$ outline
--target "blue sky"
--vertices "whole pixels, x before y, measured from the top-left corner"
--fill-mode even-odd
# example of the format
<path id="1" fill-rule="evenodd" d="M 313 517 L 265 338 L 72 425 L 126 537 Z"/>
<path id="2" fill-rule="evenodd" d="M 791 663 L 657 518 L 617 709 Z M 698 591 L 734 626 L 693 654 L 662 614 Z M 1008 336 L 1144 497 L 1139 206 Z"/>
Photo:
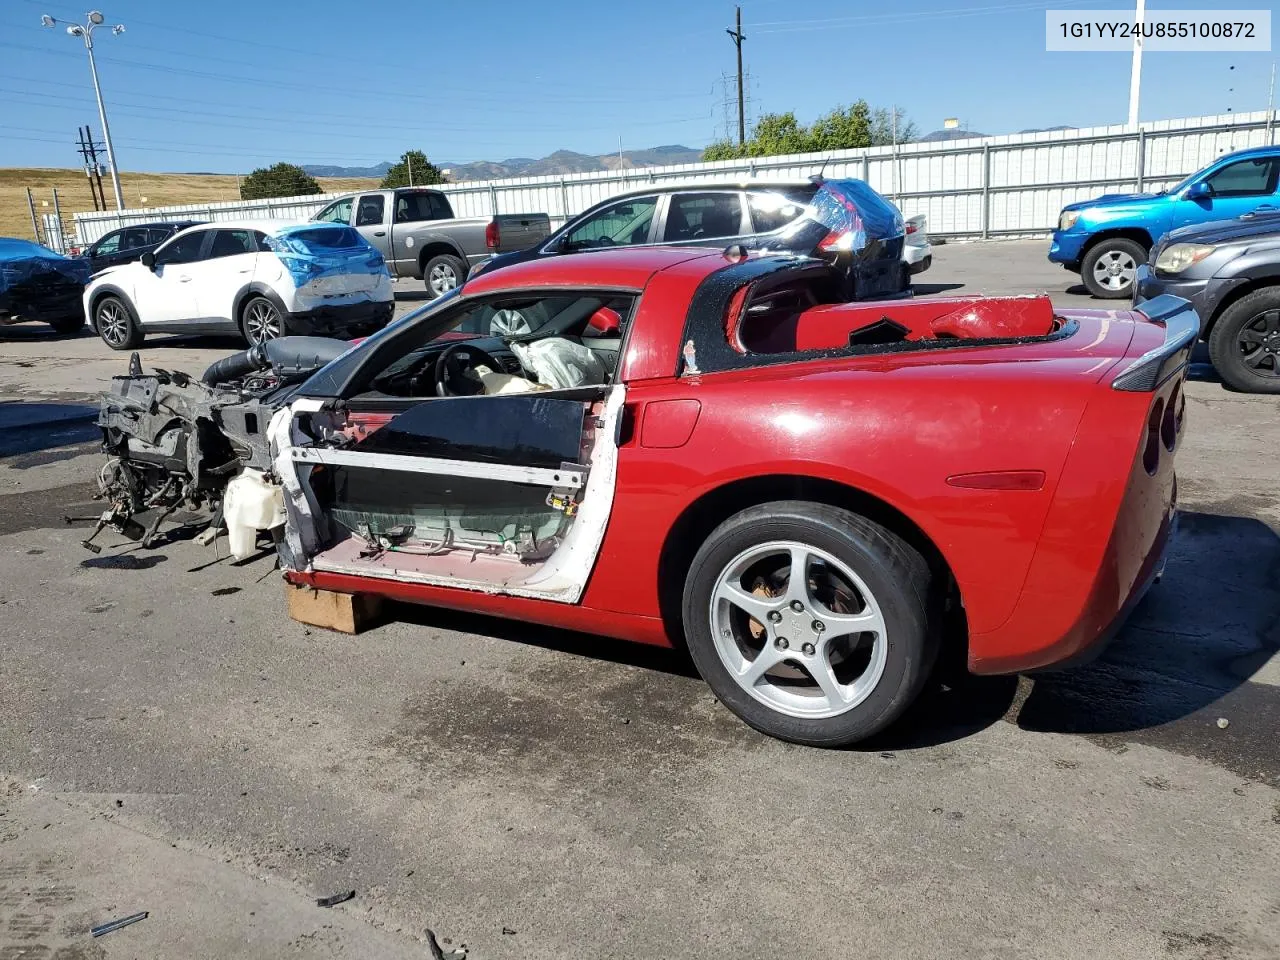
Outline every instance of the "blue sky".
<path id="1" fill-rule="evenodd" d="M 597 153 L 662 144 L 706 145 L 724 127 L 720 75 L 733 73 L 732 2 L 653 0 L 637 3 L 489 0 L 439 5 L 340 0 L 220 0 L 216 3 L 104 0 L 107 21 L 127 24 L 122 37 L 100 30 L 95 45 L 119 162 L 123 170 L 242 172 L 274 161 L 368 165 L 418 147 L 440 162 L 544 155 L 558 148 Z M 876 106 L 900 105 L 925 133 L 954 115 L 970 128 L 993 134 L 1060 124 L 1083 127 L 1126 120 L 1130 58 L 1118 53 L 1046 53 L 1044 47 L 1045 8 L 1123 8 L 1118 0 L 918 0 L 910 2 L 743 0 L 744 48 L 754 113 L 794 109 L 804 122 L 833 106 L 863 97 Z M 75 127 L 98 120 L 81 41 L 39 25 L 40 14 L 83 20 L 86 7 L 39 0 L 5 0 L 0 9 L 0 166 L 76 166 Z M 1144 66 L 1142 120 L 1265 109 L 1273 53 L 1149 53 Z M 1210 8 L 1208 0 L 1147 0 L 1150 9 Z"/>

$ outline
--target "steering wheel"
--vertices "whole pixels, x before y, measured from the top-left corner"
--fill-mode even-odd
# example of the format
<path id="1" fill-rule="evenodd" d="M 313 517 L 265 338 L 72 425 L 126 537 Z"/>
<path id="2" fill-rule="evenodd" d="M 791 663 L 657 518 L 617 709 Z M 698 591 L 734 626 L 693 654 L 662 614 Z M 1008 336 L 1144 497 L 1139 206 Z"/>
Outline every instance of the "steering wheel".
<path id="1" fill-rule="evenodd" d="M 483 394 L 484 386 L 477 378 L 466 376 L 466 371 L 485 364 L 493 372 L 501 372 L 502 368 L 487 351 L 468 343 L 458 343 L 447 347 L 438 357 L 435 366 L 435 382 L 437 395 L 442 397 L 471 396 Z"/>

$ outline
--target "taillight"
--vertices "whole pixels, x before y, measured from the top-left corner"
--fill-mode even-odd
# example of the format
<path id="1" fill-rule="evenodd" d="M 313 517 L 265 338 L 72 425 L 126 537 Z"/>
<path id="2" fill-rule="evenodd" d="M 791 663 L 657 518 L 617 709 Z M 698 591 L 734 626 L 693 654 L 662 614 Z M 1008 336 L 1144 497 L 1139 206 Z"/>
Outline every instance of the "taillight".
<path id="1" fill-rule="evenodd" d="M 905 225 L 905 233 L 908 235 L 917 232 L 918 228 L 914 223 L 908 221 Z"/>
<path id="2" fill-rule="evenodd" d="M 485 239 L 486 247 L 492 250 L 497 250 L 500 245 L 500 231 L 496 219 L 487 225 L 485 232 Z"/>
<path id="3" fill-rule="evenodd" d="M 849 230 L 832 230 L 827 235 L 818 245 L 819 249 L 826 252 L 848 251 L 852 249 L 854 233 Z"/>

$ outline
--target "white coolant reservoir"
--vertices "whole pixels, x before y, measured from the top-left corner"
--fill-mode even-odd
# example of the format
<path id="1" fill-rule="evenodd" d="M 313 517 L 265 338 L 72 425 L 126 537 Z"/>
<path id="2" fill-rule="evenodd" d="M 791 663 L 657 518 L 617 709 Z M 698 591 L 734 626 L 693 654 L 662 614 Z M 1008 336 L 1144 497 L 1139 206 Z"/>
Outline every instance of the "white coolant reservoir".
<path id="1" fill-rule="evenodd" d="M 227 485 L 223 502 L 223 511 L 231 552 L 235 559 L 245 559 L 254 553 L 257 531 L 276 529 L 285 525 L 286 518 L 282 486 L 267 480 L 261 471 L 246 469 L 230 481 Z"/>

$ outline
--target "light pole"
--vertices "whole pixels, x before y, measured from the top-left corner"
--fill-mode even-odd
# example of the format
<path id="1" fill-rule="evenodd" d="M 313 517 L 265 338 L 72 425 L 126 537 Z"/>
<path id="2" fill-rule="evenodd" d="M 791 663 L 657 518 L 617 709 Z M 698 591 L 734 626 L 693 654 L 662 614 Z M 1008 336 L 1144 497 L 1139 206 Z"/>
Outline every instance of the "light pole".
<path id="1" fill-rule="evenodd" d="M 124 208 L 124 201 L 103 99 L 99 83 L 94 55 L 93 34 L 96 28 L 104 24 L 105 16 L 97 10 L 87 13 L 87 22 L 83 25 L 58 19 L 46 14 L 41 17 L 41 24 L 46 27 L 53 27 L 59 23 L 67 24 L 67 34 L 82 38 L 87 50 L 93 84 L 101 121 L 115 198 L 118 210 Z M 117 36 L 125 31 L 123 24 L 116 24 L 110 28 L 112 35 Z"/>
<path id="2" fill-rule="evenodd" d="M 1128 125 L 1135 130 L 1138 128 L 1143 46 L 1141 32 L 1135 29 L 1133 37 L 1133 50 L 1132 57 Z M 1145 0 L 1136 0 L 1135 15 L 1135 24 L 1139 26 L 1144 23 L 1145 9 Z"/>

